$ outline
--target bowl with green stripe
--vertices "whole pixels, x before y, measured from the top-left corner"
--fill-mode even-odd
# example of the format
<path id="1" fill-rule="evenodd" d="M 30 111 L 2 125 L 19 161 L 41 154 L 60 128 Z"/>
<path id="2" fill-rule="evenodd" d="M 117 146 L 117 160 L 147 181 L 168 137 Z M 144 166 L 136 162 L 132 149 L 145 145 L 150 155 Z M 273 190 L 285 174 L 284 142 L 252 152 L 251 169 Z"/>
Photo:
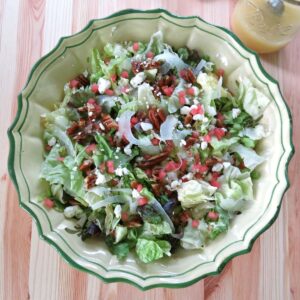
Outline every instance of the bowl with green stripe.
<path id="1" fill-rule="evenodd" d="M 236 36 L 226 29 L 209 24 L 198 17 L 180 17 L 161 9 L 144 11 L 124 10 L 102 19 L 93 20 L 80 32 L 70 36 L 61 38 L 55 48 L 43 57 L 33 66 L 25 86 L 18 97 L 18 110 L 15 119 L 8 132 L 10 147 L 8 170 L 18 192 L 20 206 L 30 214 L 36 223 L 40 237 L 53 246 L 70 265 L 78 269 L 96 276 L 106 282 L 127 282 L 143 290 L 158 287 L 186 287 L 208 276 L 219 274 L 227 262 L 236 256 L 249 252 L 258 236 L 270 227 L 278 215 L 284 193 L 289 185 L 287 173 L 288 165 L 294 150 L 292 142 L 292 122 L 290 113 L 280 91 L 278 84 L 263 68 L 257 55 L 242 44 Z M 43 159 L 42 127 L 40 125 L 40 115 L 53 109 L 54 104 L 59 102 L 63 98 L 64 84 L 87 68 L 87 53 L 94 47 L 102 48 L 107 42 L 138 41 L 147 41 L 158 29 L 164 34 L 165 42 L 176 48 L 186 46 L 210 55 L 212 61 L 225 70 L 225 83 L 230 87 L 239 75 L 248 77 L 254 86 L 268 96 L 271 101 L 261 121 L 270 129 L 269 135 L 260 143 L 259 148 L 268 158 L 259 168 L 262 177 L 255 184 L 255 200 L 249 209 L 234 219 L 228 231 L 206 246 L 204 250 L 185 251 L 181 250 L 171 257 L 148 264 L 142 264 L 132 255 L 122 262 L 110 253 L 103 242 L 84 242 L 78 237 L 74 223 L 55 210 L 48 210 L 40 203 L 40 196 L 44 193 L 45 187 L 38 176 Z"/>

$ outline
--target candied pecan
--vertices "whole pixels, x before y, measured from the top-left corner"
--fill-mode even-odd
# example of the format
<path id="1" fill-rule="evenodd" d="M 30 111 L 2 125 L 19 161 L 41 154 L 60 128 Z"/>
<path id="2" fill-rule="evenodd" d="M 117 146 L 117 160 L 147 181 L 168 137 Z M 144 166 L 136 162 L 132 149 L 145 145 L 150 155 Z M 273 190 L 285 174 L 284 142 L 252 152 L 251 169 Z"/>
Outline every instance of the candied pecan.
<path id="1" fill-rule="evenodd" d="M 166 152 L 170 153 L 174 148 L 175 146 L 173 141 L 172 140 L 168 140 L 166 141 L 165 152 Z"/>
<path id="2" fill-rule="evenodd" d="M 144 70 L 144 66 L 143 66 L 142 62 L 138 61 L 132 61 L 131 63 L 132 67 L 132 71 L 135 75 L 136 74 L 143 71 Z"/>
<path id="3" fill-rule="evenodd" d="M 147 60 L 145 61 L 132 61 L 131 63 L 132 67 L 132 71 L 135 75 L 136 74 L 145 70 L 156 69 L 158 69 L 159 68 L 161 63 L 159 61 Z"/>
<path id="4" fill-rule="evenodd" d="M 78 121 L 78 124 L 80 128 L 84 128 L 86 125 L 86 120 L 82 118 Z"/>
<path id="5" fill-rule="evenodd" d="M 185 116 L 184 120 L 184 124 L 187 125 L 191 123 L 193 119 L 193 116 L 190 114 L 189 114 Z"/>
<path id="6" fill-rule="evenodd" d="M 94 173 L 90 173 L 85 179 L 85 181 L 84 179 L 87 189 L 88 189 L 92 188 L 94 185 L 95 187 L 95 185 L 97 178 L 96 174 Z"/>
<path id="7" fill-rule="evenodd" d="M 164 111 L 160 109 L 157 110 L 158 116 L 163 123 L 166 119 L 166 117 Z"/>
<path id="8" fill-rule="evenodd" d="M 131 228 L 141 227 L 143 225 L 139 222 L 134 221 L 130 221 L 126 223 L 126 227 Z"/>
<path id="9" fill-rule="evenodd" d="M 186 140 L 186 144 L 185 147 L 187 148 L 195 144 L 198 140 L 198 139 L 194 137 L 190 137 Z"/>
<path id="10" fill-rule="evenodd" d="M 101 114 L 102 120 L 102 122 L 106 129 L 108 131 L 112 129 L 118 129 L 118 125 L 116 121 L 108 114 L 101 113 L 103 114 Z"/>
<path id="11" fill-rule="evenodd" d="M 85 132 L 81 131 L 79 132 L 74 136 L 73 137 L 74 140 L 78 142 L 80 142 L 84 141 L 87 137 L 88 136 Z"/>
<path id="12" fill-rule="evenodd" d="M 89 159 L 86 160 L 85 159 L 79 167 L 79 170 L 84 171 L 88 169 L 93 164 L 93 160 Z"/>
<path id="13" fill-rule="evenodd" d="M 158 98 L 161 96 L 162 92 L 161 93 L 161 89 L 157 84 L 157 83 L 153 85 L 153 91 L 152 91 L 155 97 Z"/>
<path id="14" fill-rule="evenodd" d="M 73 122 L 69 128 L 67 128 L 66 132 L 69 136 L 73 135 L 78 131 L 80 127 L 78 123 L 77 122 Z"/>
<path id="15" fill-rule="evenodd" d="M 184 69 L 180 71 L 180 76 L 187 82 L 192 83 L 192 84 L 196 82 L 196 78 L 194 74 L 191 69 Z"/>
<path id="16" fill-rule="evenodd" d="M 148 117 L 150 121 L 156 130 L 159 130 L 160 128 L 160 122 L 158 116 L 157 110 L 154 108 L 150 108 L 148 112 Z"/>
<path id="17" fill-rule="evenodd" d="M 148 159 L 140 162 L 138 164 L 139 167 L 145 169 L 143 168 L 148 168 L 152 166 L 154 166 L 160 163 L 166 159 L 169 155 L 169 151 L 166 151 L 159 154 L 152 156 Z"/>
<path id="18" fill-rule="evenodd" d="M 153 184 L 151 185 L 153 192 L 155 196 L 159 196 L 161 193 L 161 185 L 156 183 L 157 184 Z"/>
<path id="19" fill-rule="evenodd" d="M 79 88 L 80 87 L 82 86 L 85 87 L 90 84 L 90 83 L 89 79 L 82 74 L 78 75 L 75 79 L 74 77 L 74 80 L 77 80 L 80 84 Z"/>

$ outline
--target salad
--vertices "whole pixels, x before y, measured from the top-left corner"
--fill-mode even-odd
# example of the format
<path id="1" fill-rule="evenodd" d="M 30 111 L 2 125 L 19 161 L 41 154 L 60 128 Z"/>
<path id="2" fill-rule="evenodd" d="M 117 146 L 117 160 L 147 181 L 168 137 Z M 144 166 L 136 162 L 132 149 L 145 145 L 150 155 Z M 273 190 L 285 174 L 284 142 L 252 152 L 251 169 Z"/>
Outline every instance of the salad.
<path id="1" fill-rule="evenodd" d="M 256 167 L 266 159 L 255 151 L 258 141 L 266 136 L 266 129 L 258 122 L 270 100 L 246 78 L 238 78 L 235 94 L 224 86 L 224 70 L 218 68 L 208 56 L 186 47 L 175 49 L 163 42 L 163 34 L 159 31 L 152 36 L 149 42 L 107 43 L 103 49 L 92 49 L 88 61 L 90 67 L 64 86 L 64 99 L 54 110 L 41 116 L 41 122 L 44 129 L 45 157 L 41 169 L 41 178 L 48 183 L 49 191 L 42 197 L 44 206 L 58 210 L 68 219 L 76 220 L 75 229 L 65 228 L 70 233 L 77 233 L 83 241 L 92 238 L 104 241 L 112 253 L 120 259 L 126 258 L 130 251 L 134 252 L 142 262 L 149 263 L 166 256 L 171 256 L 178 248 L 202 250 L 207 243 L 228 230 L 231 220 L 249 206 L 253 198 L 253 180 L 260 178 Z"/>

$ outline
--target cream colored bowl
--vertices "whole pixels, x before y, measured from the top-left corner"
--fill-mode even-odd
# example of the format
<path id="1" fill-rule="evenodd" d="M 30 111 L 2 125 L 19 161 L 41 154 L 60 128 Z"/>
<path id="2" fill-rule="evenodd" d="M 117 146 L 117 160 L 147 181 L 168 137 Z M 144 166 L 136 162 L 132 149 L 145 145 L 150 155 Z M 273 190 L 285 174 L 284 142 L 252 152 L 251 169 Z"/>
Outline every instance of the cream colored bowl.
<path id="1" fill-rule="evenodd" d="M 281 94 L 277 83 L 263 68 L 257 56 L 243 45 L 232 33 L 225 29 L 211 25 L 196 17 L 179 17 L 160 9 L 148 11 L 125 10 L 103 19 L 93 20 L 80 32 L 69 37 L 62 38 L 54 49 L 36 63 L 31 72 L 25 87 L 19 96 L 17 116 L 8 133 L 10 141 L 9 172 L 19 194 L 20 206 L 30 213 L 37 225 L 40 236 L 55 248 L 67 262 L 79 269 L 95 275 L 106 282 L 122 281 L 130 283 L 144 290 L 155 287 L 185 287 L 207 276 L 218 274 L 229 260 L 235 256 L 249 252 L 255 239 L 272 224 L 278 215 L 283 195 L 288 186 L 287 167 L 293 152 L 291 133 L 292 128 L 289 110 Z M 239 75 L 248 76 L 256 86 L 270 97 L 271 103 L 265 112 L 262 122 L 268 125 L 271 133 L 260 145 L 260 152 L 268 156 L 268 160 L 259 168 L 263 176 L 255 186 L 255 201 L 249 209 L 234 219 L 228 232 L 209 244 L 204 251 L 191 251 L 181 250 L 171 257 L 146 265 L 138 262 L 132 254 L 123 262 L 119 262 L 116 257 L 111 255 L 103 242 L 84 242 L 75 234 L 68 233 L 65 228 L 74 228 L 74 224 L 55 210 L 47 211 L 38 200 L 39 195 L 43 193 L 43 187 L 38 177 L 43 157 L 42 129 L 40 125 L 40 115 L 50 110 L 54 104 L 62 100 L 64 83 L 86 69 L 88 52 L 94 47 L 102 47 L 108 42 L 131 40 L 138 41 L 147 41 L 156 30 L 161 30 L 164 34 L 166 42 L 176 47 L 187 46 L 207 54 L 220 67 L 225 69 L 227 84 L 232 87 L 234 81 Z"/>

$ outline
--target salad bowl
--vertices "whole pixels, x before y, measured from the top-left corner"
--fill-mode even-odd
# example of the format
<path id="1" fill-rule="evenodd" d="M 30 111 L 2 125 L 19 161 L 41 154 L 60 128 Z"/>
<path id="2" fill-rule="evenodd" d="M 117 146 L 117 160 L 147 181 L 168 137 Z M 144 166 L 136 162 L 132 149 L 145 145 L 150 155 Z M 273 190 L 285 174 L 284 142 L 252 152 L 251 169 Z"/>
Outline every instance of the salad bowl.
<path id="1" fill-rule="evenodd" d="M 39 60 L 34 66 L 25 85 L 18 98 L 18 109 L 16 117 L 8 132 L 10 143 L 10 150 L 8 166 L 10 175 L 18 192 L 20 206 L 32 216 L 36 223 L 40 237 L 52 245 L 71 266 L 99 277 L 105 282 L 126 282 L 145 290 L 156 287 L 186 287 L 208 276 L 220 273 L 228 261 L 236 256 L 249 252 L 258 236 L 270 227 L 275 220 L 279 212 L 283 196 L 289 184 L 287 174 L 288 164 L 294 151 L 292 140 L 292 124 L 290 112 L 282 96 L 277 83 L 263 68 L 256 54 L 247 48 L 229 30 L 209 24 L 197 17 L 179 17 L 161 9 L 145 11 L 129 10 L 121 11 L 106 18 L 91 21 L 81 32 L 61 39 L 53 50 Z M 156 31 L 161 31 L 167 43 L 178 49 L 185 46 L 208 54 L 213 62 L 225 71 L 225 84 L 233 91 L 237 79 L 242 76 L 247 77 L 256 88 L 269 98 L 270 102 L 260 122 L 268 129 L 268 136 L 258 144 L 258 151 L 267 159 L 258 167 L 261 177 L 254 185 L 255 200 L 247 210 L 235 218 L 226 234 L 221 235 L 202 250 L 185 251 L 181 249 L 170 257 L 148 264 L 142 264 L 131 254 L 122 262 L 109 252 L 104 242 L 94 241 L 83 242 L 78 237 L 78 231 L 72 220 L 65 219 L 63 215 L 54 210 L 47 210 L 40 201 L 40 197 L 45 191 L 46 187 L 38 176 L 43 160 L 44 147 L 42 140 L 43 130 L 40 124 L 40 115 L 47 113 L 63 98 L 64 84 L 87 68 L 87 53 L 94 47 L 100 48 L 109 43 L 128 41 L 147 41 Z"/>

